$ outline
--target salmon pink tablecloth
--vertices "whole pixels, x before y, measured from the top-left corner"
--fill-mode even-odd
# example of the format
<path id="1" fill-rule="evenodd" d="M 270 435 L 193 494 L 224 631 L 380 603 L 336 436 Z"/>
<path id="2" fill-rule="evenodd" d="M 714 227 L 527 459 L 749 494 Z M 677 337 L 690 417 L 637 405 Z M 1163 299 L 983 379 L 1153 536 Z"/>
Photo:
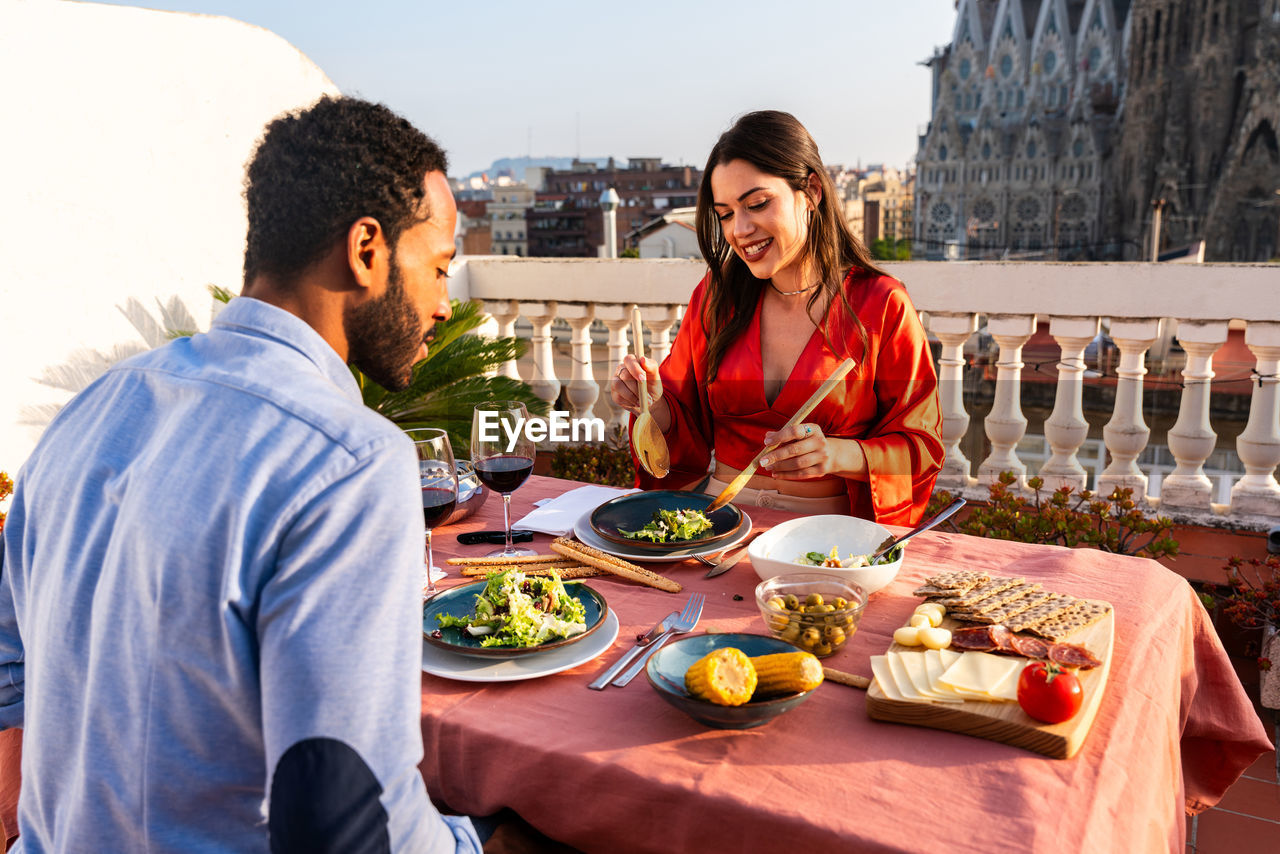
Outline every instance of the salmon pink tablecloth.
<path id="1" fill-rule="evenodd" d="M 963 568 L 1026 576 L 1063 592 L 1111 601 L 1116 609 L 1116 642 L 1109 683 L 1090 734 L 1074 759 L 1056 760 L 974 737 L 869 720 L 863 692 L 829 682 L 796 709 L 761 728 L 737 732 L 705 728 L 661 700 L 642 676 L 623 689 L 589 690 L 586 683 L 632 644 L 635 637 L 698 590 L 708 595 L 700 629 L 765 632 L 752 595 L 758 579 L 747 561 L 711 581 L 697 562 L 654 565 L 686 586 L 678 596 L 607 578 L 590 579 L 622 620 L 614 647 L 599 659 L 561 674 L 523 682 L 480 685 L 424 675 L 422 701 L 426 757 L 422 769 L 430 793 L 453 810 L 482 816 L 509 806 L 550 837 L 589 852 L 920 851 L 1183 852 L 1186 815 L 1210 807 L 1270 743 L 1201 605 L 1186 581 L 1151 560 L 930 532 L 914 540 L 896 583 L 871 597 L 857 636 L 826 665 L 870 676 L 869 656 L 883 652 L 916 603 L 909 591 L 937 570 Z M 493 499 L 475 518 L 435 534 L 436 556 L 477 555 L 490 547 L 459 547 L 453 534 L 501 524 L 501 506 Z M 527 513 L 534 500 L 558 494 L 578 484 L 536 477 L 513 495 L 512 519 Z M 759 528 L 790 518 L 783 512 L 744 507 Z M 535 543 L 544 552 L 550 538 L 539 535 Z"/>

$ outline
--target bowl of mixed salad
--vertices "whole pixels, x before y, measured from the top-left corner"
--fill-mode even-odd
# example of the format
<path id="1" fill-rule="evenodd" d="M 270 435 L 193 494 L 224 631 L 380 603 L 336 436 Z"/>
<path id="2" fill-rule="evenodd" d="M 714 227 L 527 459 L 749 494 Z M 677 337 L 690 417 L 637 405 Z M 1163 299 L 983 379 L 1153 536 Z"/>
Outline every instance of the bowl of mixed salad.
<path id="1" fill-rule="evenodd" d="M 423 604 L 423 636 L 429 644 L 465 655 L 485 657 L 509 657 L 554 649 L 582 640 L 600 627 L 608 613 L 607 603 L 601 594 L 581 582 L 564 582 L 554 573 L 535 576 L 514 569 L 490 575 L 486 579 L 446 590 Z"/>
<path id="2" fill-rule="evenodd" d="M 761 580 L 798 573 L 819 573 L 842 578 L 859 586 L 869 595 L 889 584 L 896 576 L 901 566 L 905 546 L 899 546 L 872 565 L 869 558 L 893 535 L 887 528 L 865 519 L 842 515 L 819 515 L 799 518 L 780 523 L 754 540 L 747 548 L 750 561 Z"/>

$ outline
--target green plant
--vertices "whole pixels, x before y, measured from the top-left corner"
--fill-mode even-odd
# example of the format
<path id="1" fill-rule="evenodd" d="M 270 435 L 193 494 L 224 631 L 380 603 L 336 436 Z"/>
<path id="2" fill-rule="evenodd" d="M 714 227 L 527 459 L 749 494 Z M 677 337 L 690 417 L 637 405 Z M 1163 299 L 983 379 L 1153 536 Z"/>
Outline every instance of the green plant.
<path id="1" fill-rule="evenodd" d="M 626 430 L 618 430 L 603 443 L 583 443 L 557 446 L 552 455 L 550 466 L 551 475 L 559 478 L 613 486 L 629 487 L 634 485 L 636 474 Z"/>
<path id="2" fill-rule="evenodd" d="M 638 247 L 627 247 L 622 250 L 619 257 L 621 258 L 636 259 L 640 258 L 640 253 Z"/>
<path id="3" fill-rule="evenodd" d="M 951 527 L 965 534 L 1023 542 L 1061 545 L 1068 547 L 1092 547 L 1106 552 L 1155 558 L 1177 556 L 1178 545 L 1171 535 L 1173 521 L 1165 517 L 1148 517 L 1136 506 L 1131 489 L 1116 488 L 1104 499 L 1087 490 L 1076 494 L 1071 486 L 1059 488 L 1046 497 L 1042 495 L 1043 479 L 1031 477 L 1026 484 L 1033 494 L 1031 501 L 1012 486 L 1018 481 L 1012 472 L 1004 472 L 989 487 L 989 504 L 973 506 L 965 520 Z M 930 515 L 952 501 L 953 495 L 940 489 L 931 498 L 926 515 Z"/>
<path id="4" fill-rule="evenodd" d="M 13 492 L 13 482 L 6 472 L 0 470 L 0 502 L 2 502 Z M 5 511 L 0 511 L 0 534 L 3 534 L 5 520 L 7 515 Z"/>
<path id="5" fill-rule="evenodd" d="M 450 320 L 436 324 L 427 358 L 415 364 L 409 388 L 399 392 L 388 391 L 355 368 L 351 369 L 361 390 L 365 404 L 405 429 L 435 427 L 448 431 L 456 456 L 466 458 L 469 449 L 472 415 L 476 404 L 492 399 L 517 400 L 524 403 L 530 414 L 547 415 L 549 403 L 534 395 L 527 383 L 503 376 L 486 376 L 487 372 L 507 361 L 520 358 L 528 342 L 514 337 L 490 338 L 469 334 L 484 322 L 479 303 L 452 300 L 453 314 Z"/>

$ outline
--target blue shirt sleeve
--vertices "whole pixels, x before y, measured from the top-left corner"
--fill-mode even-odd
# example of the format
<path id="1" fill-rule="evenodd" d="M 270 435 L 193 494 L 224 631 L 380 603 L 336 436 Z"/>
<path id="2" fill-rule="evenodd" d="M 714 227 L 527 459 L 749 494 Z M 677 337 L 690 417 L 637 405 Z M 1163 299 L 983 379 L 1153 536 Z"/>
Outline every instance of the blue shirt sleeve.
<path id="1" fill-rule="evenodd" d="M 18 572 L 18 560 L 21 554 L 22 496 L 20 492 L 13 496 L 3 535 L 0 539 L 0 730 L 22 727 L 24 712 L 24 664 L 25 650 L 18 626 L 12 583 Z"/>
<path id="2" fill-rule="evenodd" d="M 331 792 L 335 797 L 381 801 L 391 851 L 478 852 L 482 849 L 468 819 L 444 821 L 428 799 L 418 765 L 421 759 L 421 576 L 423 524 L 413 452 L 405 436 L 395 435 L 316 482 L 313 495 L 296 495 L 290 523 L 277 553 L 275 570 L 263 586 L 257 620 L 260 649 L 264 742 L 268 779 L 280 771 L 281 762 L 296 744 L 327 747 L 293 752 L 293 756 L 310 756 L 326 774 L 351 765 L 351 754 L 367 767 L 377 784 L 355 791 Z M 367 802 L 352 812 L 367 821 L 378 812 Z M 297 775 L 290 761 L 284 773 Z"/>

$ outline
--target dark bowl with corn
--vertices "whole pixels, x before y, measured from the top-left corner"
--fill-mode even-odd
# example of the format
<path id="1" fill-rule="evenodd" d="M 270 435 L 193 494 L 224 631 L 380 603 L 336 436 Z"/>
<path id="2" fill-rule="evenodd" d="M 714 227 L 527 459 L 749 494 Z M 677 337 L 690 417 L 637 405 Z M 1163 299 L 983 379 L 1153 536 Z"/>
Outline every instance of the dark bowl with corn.
<path id="1" fill-rule="evenodd" d="M 812 694 L 822 679 L 820 665 L 816 675 L 798 659 L 803 658 L 792 645 L 764 635 L 739 633 L 717 633 L 689 636 L 663 646 L 647 662 L 646 675 L 653 688 L 665 701 L 706 726 L 727 729 L 743 729 L 761 726 L 801 704 Z M 707 672 L 717 668 L 707 663 L 721 656 L 736 653 L 750 661 L 751 680 L 746 700 L 731 697 L 734 687 L 724 685 L 725 667 L 719 674 Z"/>
<path id="2" fill-rule="evenodd" d="M 867 601 L 867 595 L 859 585 L 836 576 L 816 571 L 775 577 L 762 582 L 755 589 L 756 602 L 769 632 L 776 638 L 821 658 L 832 655 L 844 646 L 857 630 Z"/>

